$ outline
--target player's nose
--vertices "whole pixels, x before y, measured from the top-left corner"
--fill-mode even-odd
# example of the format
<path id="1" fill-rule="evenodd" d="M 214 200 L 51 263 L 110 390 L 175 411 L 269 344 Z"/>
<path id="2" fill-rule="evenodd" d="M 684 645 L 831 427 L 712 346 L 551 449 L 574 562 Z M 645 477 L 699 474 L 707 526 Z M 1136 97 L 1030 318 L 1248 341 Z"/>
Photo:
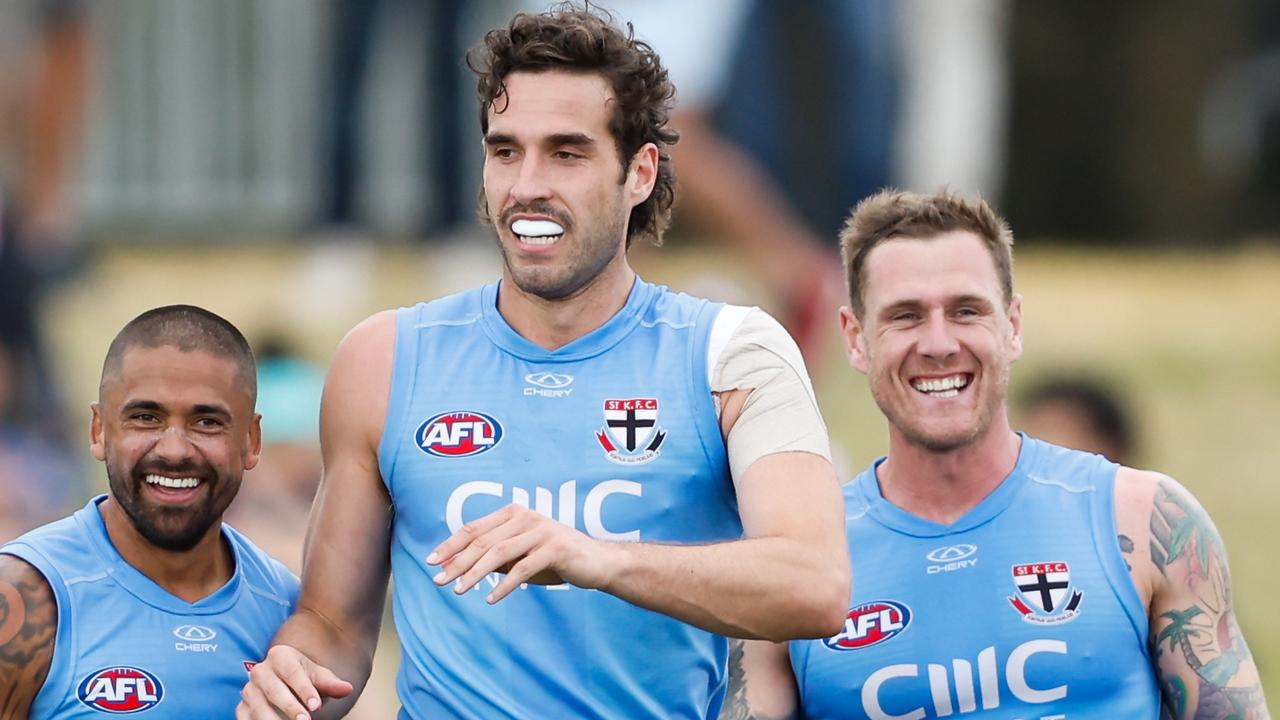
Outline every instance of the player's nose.
<path id="1" fill-rule="evenodd" d="M 920 354 L 939 359 L 954 355 L 960 351 L 960 346 L 951 326 L 944 314 L 940 311 L 929 313 L 920 327 L 920 334 L 917 341 L 917 350 Z"/>
<path id="2" fill-rule="evenodd" d="M 551 194 L 545 164 L 535 157 L 526 156 L 520 164 L 510 192 L 513 201 L 524 204 L 549 198 Z"/>
<path id="3" fill-rule="evenodd" d="M 153 447 L 151 454 L 163 461 L 170 464 L 177 464 L 192 457 L 195 453 L 194 445 L 184 429 L 175 425 L 170 425 L 161 435 Z"/>

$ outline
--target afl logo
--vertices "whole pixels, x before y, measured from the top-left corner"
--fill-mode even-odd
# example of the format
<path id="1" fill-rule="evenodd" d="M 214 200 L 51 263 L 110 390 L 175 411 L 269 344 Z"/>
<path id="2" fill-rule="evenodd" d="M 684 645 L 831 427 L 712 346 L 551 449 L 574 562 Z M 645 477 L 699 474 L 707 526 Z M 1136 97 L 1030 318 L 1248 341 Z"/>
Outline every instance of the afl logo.
<path id="1" fill-rule="evenodd" d="M 423 422 L 416 431 L 416 443 L 423 452 L 440 457 L 464 457 L 476 455 L 490 450 L 499 443 L 503 435 L 503 429 L 496 419 L 483 413 L 471 411 L 452 411 L 437 415 Z"/>
<path id="2" fill-rule="evenodd" d="M 846 618 L 844 628 L 841 633 L 822 641 L 825 646 L 832 650 L 847 651 L 870 647 L 887 641 L 904 631 L 910 623 L 911 611 L 905 604 L 891 600 L 882 600 L 868 603 L 852 608 Z"/>
<path id="3" fill-rule="evenodd" d="M 136 667 L 122 666 L 105 668 L 85 677 L 78 686 L 77 695 L 80 702 L 91 709 L 114 714 L 128 714 L 147 710 L 159 704 L 164 696 L 163 686 L 154 674 Z"/>

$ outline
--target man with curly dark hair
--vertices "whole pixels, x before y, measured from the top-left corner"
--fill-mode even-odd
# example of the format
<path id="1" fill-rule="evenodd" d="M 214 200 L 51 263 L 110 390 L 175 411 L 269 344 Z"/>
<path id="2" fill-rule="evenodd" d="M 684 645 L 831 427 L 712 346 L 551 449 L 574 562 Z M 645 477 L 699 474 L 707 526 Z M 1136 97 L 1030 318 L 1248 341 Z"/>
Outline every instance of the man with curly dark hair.
<path id="1" fill-rule="evenodd" d="M 395 570 L 394 611 L 401 642 L 400 717 L 715 717 L 725 694 L 727 636 L 778 640 L 829 635 L 839 629 L 850 582 L 838 492 L 825 430 L 797 347 L 777 322 L 757 309 L 712 303 L 646 283 L 628 266 L 627 247 L 636 235 L 660 241 L 673 201 L 673 171 L 666 151 L 679 136 L 665 125 L 674 91 L 652 48 L 592 9 L 565 8 L 516 18 L 488 35 L 468 60 L 479 77 L 484 155 L 482 217 L 494 228 L 505 269 L 495 284 L 369 318 L 343 339 L 330 370 L 320 417 L 325 473 L 313 513 L 299 607 L 245 687 L 237 718 L 340 717 L 369 674 L 389 571 Z"/>

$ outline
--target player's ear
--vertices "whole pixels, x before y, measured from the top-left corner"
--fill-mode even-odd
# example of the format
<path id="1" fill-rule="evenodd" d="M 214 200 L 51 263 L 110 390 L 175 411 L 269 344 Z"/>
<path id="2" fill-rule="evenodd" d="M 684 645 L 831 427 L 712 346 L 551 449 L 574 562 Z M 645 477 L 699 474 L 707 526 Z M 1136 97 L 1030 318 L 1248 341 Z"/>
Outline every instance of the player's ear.
<path id="1" fill-rule="evenodd" d="M 1008 311 L 1008 319 L 1010 326 L 1009 342 L 1010 346 L 1010 361 L 1014 361 L 1021 357 L 1023 351 L 1022 328 L 1022 311 L 1023 299 L 1020 294 L 1015 294 L 1011 300 Z"/>
<path id="2" fill-rule="evenodd" d="M 626 177 L 624 181 L 629 200 L 632 207 L 641 204 L 650 197 L 657 180 L 659 161 L 659 152 L 657 146 L 651 142 L 643 145 L 631 158 Z"/>
<path id="3" fill-rule="evenodd" d="M 90 451 L 92 456 L 99 461 L 105 461 L 106 455 L 100 402 L 91 403 Z"/>
<path id="4" fill-rule="evenodd" d="M 842 306 L 839 311 L 839 320 L 841 328 L 841 333 L 850 365 L 862 373 L 867 374 L 867 366 L 865 340 L 862 326 L 852 309 L 848 306 Z"/>
<path id="5" fill-rule="evenodd" d="M 261 413 L 254 413 L 245 441 L 244 456 L 244 470 L 252 470 L 259 462 L 262 448 Z"/>

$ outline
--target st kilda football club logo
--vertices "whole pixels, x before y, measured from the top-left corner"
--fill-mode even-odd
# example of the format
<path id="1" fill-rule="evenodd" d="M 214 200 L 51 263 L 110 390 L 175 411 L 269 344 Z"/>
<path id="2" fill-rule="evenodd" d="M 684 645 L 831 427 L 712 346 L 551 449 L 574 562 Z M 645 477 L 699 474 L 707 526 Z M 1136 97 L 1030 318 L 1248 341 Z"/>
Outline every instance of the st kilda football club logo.
<path id="1" fill-rule="evenodd" d="M 1012 578 L 1018 594 L 1007 598 L 1025 621 L 1034 624 L 1058 624 L 1070 621 L 1078 615 L 1083 593 L 1071 586 L 1069 565 L 1064 562 L 1044 562 L 1012 565 Z"/>
<path id="2" fill-rule="evenodd" d="M 638 398 L 634 399 L 605 399 L 603 407 L 605 424 L 595 435 L 609 460 L 621 464 L 638 464 L 650 462 L 658 456 L 667 433 L 657 425 L 659 402 L 653 398 Z"/>

